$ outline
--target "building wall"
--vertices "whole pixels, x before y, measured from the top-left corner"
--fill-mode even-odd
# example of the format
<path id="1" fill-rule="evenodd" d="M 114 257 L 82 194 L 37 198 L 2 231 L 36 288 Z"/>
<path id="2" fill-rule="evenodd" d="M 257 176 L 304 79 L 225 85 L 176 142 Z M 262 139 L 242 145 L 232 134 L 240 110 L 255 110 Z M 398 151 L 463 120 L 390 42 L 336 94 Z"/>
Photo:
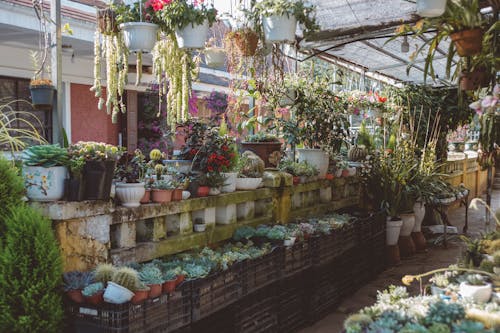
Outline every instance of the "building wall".
<path id="1" fill-rule="evenodd" d="M 112 144 L 118 144 L 119 125 L 111 123 L 111 116 L 107 114 L 105 110 L 98 110 L 97 105 L 98 100 L 90 90 L 90 85 L 76 84 L 71 83 L 71 113 L 72 135 L 72 143 L 83 140 L 88 141 L 95 141 L 104 142 Z"/>

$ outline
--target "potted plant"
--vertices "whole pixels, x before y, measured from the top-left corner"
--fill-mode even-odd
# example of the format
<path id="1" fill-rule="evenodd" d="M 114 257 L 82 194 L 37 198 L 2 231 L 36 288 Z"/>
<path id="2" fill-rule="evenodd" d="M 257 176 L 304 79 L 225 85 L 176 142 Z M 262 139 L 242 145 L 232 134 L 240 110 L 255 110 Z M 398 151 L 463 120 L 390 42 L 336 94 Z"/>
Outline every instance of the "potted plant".
<path id="1" fill-rule="evenodd" d="M 288 1 L 282 0 L 264 0 L 254 4 L 254 10 L 261 19 L 265 40 L 272 43 L 290 41 L 295 41 L 295 34 L 297 22 L 301 23 L 305 28 L 304 34 L 306 35 L 318 29 L 318 27 L 313 16 L 314 7 L 307 5 L 301 0 Z"/>
<path id="2" fill-rule="evenodd" d="M 52 106 L 55 93 L 55 89 L 53 85 L 51 80 L 44 77 L 51 71 L 45 63 L 47 55 L 47 51 L 44 51 L 43 55 L 37 52 L 32 52 L 31 55 L 32 60 L 35 71 L 34 75 L 31 79 L 29 87 L 31 95 L 31 99 L 32 103 L 35 108 L 46 108 L 50 109 Z"/>
<path id="3" fill-rule="evenodd" d="M 149 298 L 150 292 L 150 288 L 147 286 L 141 281 L 140 280 L 139 284 L 134 292 L 134 296 L 130 300 L 132 304 L 140 304 L 142 303 Z"/>
<path id="4" fill-rule="evenodd" d="M 116 271 L 116 268 L 111 264 L 100 264 L 94 269 L 93 274 L 95 283 L 96 282 L 101 282 L 106 286 L 109 281 L 111 281 Z"/>
<path id="5" fill-rule="evenodd" d="M 205 5 L 203 1 L 191 3 L 184 0 L 175 0 L 167 2 L 157 0 L 151 2 L 156 16 L 160 23 L 162 30 L 168 33 L 175 33 L 175 37 L 177 44 L 180 49 L 199 49 L 204 47 L 209 27 L 215 22 L 217 13 L 214 7 Z"/>
<path id="6" fill-rule="evenodd" d="M 105 301 L 109 303 L 116 304 L 122 304 L 127 302 L 131 300 L 134 295 L 134 291 L 136 290 L 140 283 L 137 271 L 131 268 L 127 267 L 123 267 L 116 270 L 113 275 L 111 281 L 109 280 L 103 296 Z"/>
<path id="7" fill-rule="evenodd" d="M 82 294 L 86 302 L 93 305 L 97 305 L 101 304 L 104 300 L 103 296 L 104 292 L 104 287 L 103 283 L 99 282 L 95 282 L 95 283 L 90 284 L 87 286 L 82 290 Z"/>
<path id="8" fill-rule="evenodd" d="M 236 190 L 250 190 L 258 188 L 262 182 L 262 177 L 264 170 L 264 162 L 255 154 L 249 151 L 245 151 L 242 155 L 238 162 L 238 177 L 236 181 Z"/>
<path id="9" fill-rule="evenodd" d="M 241 56 L 246 57 L 250 57 L 256 55 L 259 42 L 259 36 L 253 29 L 246 27 L 241 27 L 243 28 L 236 29 L 229 32 L 225 35 L 226 48 L 231 47 L 235 47 L 237 51 Z"/>
<path id="10" fill-rule="evenodd" d="M 461 282 L 459 288 L 459 292 L 462 297 L 469 297 L 473 299 L 477 303 L 484 303 L 488 302 L 491 297 L 492 293 L 492 284 L 487 282 L 486 281 L 485 277 L 479 274 L 470 274 L 466 276 L 466 281 Z"/>
<path id="11" fill-rule="evenodd" d="M 51 201 L 63 199 L 64 194 L 64 184 L 68 173 L 67 168 L 69 159 L 67 150 L 57 144 L 53 145 L 35 145 L 23 150 L 22 157 L 24 165 L 22 171 L 28 198 L 35 201 Z"/>
<path id="12" fill-rule="evenodd" d="M 172 199 L 172 195 L 175 188 L 172 183 L 171 181 L 161 180 L 156 180 L 152 185 L 152 194 L 151 192 L 152 197 L 151 198 L 153 202 L 158 203 L 166 203 L 171 201 Z"/>
<path id="13" fill-rule="evenodd" d="M 118 165 L 117 170 L 117 175 L 120 181 L 116 183 L 116 196 L 120 201 L 122 206 L 130 208 L 139 207 L 141 199 L 142 199 L 145 193 L 145 184 L 142 180 L 144 179 L 144 174 L 142 173 L 138 155 L 137 153 L 133 155 L 129 154 L 123 156 Z"/>
<path id="14" fill-rule="evenodd" d="M 427 17 L 429 18 L 441 16 L 445 11 L 447 1 L 445 0 L 417 0 L 417 14 L 421 16 L 422 17 Z"/>
<path id="15" fill-rule="evenodd" d="M 194 222 L 194 231 L 197 232 L 204 232 L 206 229 L 206 225 L 201 218 L 196 218 Z"/>
<path id="16" fill-rule="evenodd" d="M 226 177 L 220 173 L 214 172 L 206 174 L 206 178 L 205 185 L 209 186 L 209 195 L 218 195 L 221 193 L 221 189 L 224 184 L 226 180 Z"/>
<path id="17" fill-rule="evenodd" d="M 276 136 L 274 135 L 263 132 L 259 132 L 257 133 L 246 137 L 245 141 L 241 142 L 242 150 L 244 151 L 248 150 L 253 152 L 263 160 L 266 168 L 274 168 L 278 166 L 281 159 L 281 150 L 282 144 Z"/>
<path id="18" fill-rule="evenodd" d="M 163 276 L 161 270 L 153 264 L 149 264 L 143 266 L 139 272 L 139 280 L 150 288 L 149 298 L 155 298 L 160 296 L 162 292 Z"/>
<path id="19" fill-rule="evenodd" d="M 433 277 L 428 280 L 432 283 L 431 287 L 431 291 L 432 295 L 440 295 L 445 293 L 447 288 L 449 287 L 452 282 L 455 282 L 456 278 L 457 272 L 450 270 L 451 271 L 446 271 L 442 273 L 437 273 L 432 276 Z"/>
<path id="20" fill-rule="evenodd" d="M 71 271 L 63 274 L 63 283 L 64 283 L 63 287 L 65 292 L 69 299 L 70 299 L 76 303 L 82 303 L 84 300 L 82 293 L 82 290 L 87 286 L 92 283 L 93 275 L 89 272 Z"/>
<path id="21" fill-rule="evenodd" d="M 171 293 L 174 292 L 177 285 L 176 280 L 177 282 L 177 276 L 178 276 L 176 271 L 172 269 L 171 269 L 164 271 L 163 278 L 164 282 L 162 287 L 162 291 L 167 293 Z"/>
<path id="22" fill-rule="evenodd" d="M 82 178 L 83 169 L 85 165 L 85 159 L 81 156 L 74 156 L 69 153 L 69 173 L 70 177 L 66 181 L 66 186 L 65 190 L 66 196 L 66 200 L 71 201 L 82 201 L 84 197 L 84 190 Z"/>

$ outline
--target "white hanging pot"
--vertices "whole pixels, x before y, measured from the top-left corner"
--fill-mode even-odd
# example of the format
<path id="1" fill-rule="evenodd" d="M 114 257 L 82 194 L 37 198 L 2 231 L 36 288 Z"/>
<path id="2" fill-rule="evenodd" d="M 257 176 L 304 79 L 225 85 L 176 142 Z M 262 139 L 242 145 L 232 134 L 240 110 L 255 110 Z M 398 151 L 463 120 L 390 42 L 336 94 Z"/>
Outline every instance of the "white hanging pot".
<path id="1" fill-rule="evenodd" d="M 423 220 L 425 216 L 426 209 L 425 208 L 425 204 L 422 202 L 416 202 L 413 207 L 413 211 L 415 216 L 415 223 L 412 232 L 421 232 L 421 227 Z"/>
<path id="2" fill-rule="evenodd" d="M 479 303 L 483 303 L 488 302 L 491 297 L 492 293 L 492 286 L 490 283 L 481 286 L 471 285 L 466 282 L 462 282 L 459 288 L 459 292 L 462 297 L 468 297 L 472 298 L 475 302 Z"/>
<path id="3" fill-rule="evenodd" d="M 321 179 L 325 177 L 328 169 L 329 161 L 329 157 L 327 153 L 320 149 L 308 149 L 304 148 L 302 149 L 297 149 L 298 154 L 299 154 L 298 158 L 299 162 L 306 161 L 310 164 L 316 167 L 319 171 L 318 177 Z"/>
<path id="4" fill-rule="evenodd" d="M 224 49 L 223 48 L 215 47 L 208 47 L 210 48 L 206 48 L 204 52 L 205 56 L 205 62 L 208 67 L 213 68 L 219 68 L 224 66 L 225 64 L 226 57 L 226 53 Z"/>
<path id="5" fill-rule="evenodd" d="M 221 173 L 222 176 L 225 177 L 224 185 L 221 188 L 221 192 L 224 193 L 230 193 L 235 191 L 236 189 L 237 172 L 229 172 L 227 173 Z"/>
<path id="6" fill-rule="evenodd" d="M 422 17 L 426 17 L 429 18 L 441 16 L 444 12 L 446 7 L 446 0 L 417 0 L 417 14 Z"/>
<path id="7" fill-rule="evenodd" d="M 34 201 L 54 201 L 62 199 L 64 195 L 64 183 L 68 173 L 67 167 L 63 166 L 46 167 L 38 166 L 23 166 L 22 171 L 28 198 Z"/>
<path id="8" fill-rule="evenodd" d="M 399 219 L 400 220 L 392 220 L 388 219 L 386 222 L 386 245 L 391 246 L 397 245 L 402 225 L 403 225 L 403 221 Z"/>
<path id="9" fill-rule="evenodd" d="M 126 22 L 128 23 L 123 23 L 119 26 L 123 33 L 124 41 L 125 45 L 129 51 L 134 52 L 150 52 L 154 47 L 157 40 L 157 33 L 159 29 L 158 25 L 152 23 L 142 22 Z"/>
<path id="10" fill-rule="evenodd" d="M 120 285 L 110 281 L 109 280 L 103 296 L 105 302 L 115 304 L 122 304 L 127 302 L 133 298 L 134 293 L 128 289 Z"/>
<path id="11" fill-rule="evenodd" d="M 116 196 L 120 201 L 122 206 L 130 208 L 136 207 L 140 207 L 140 201 L 143 197 L 145 192 L 145 185 L 143 181 L 139 183 L 116 183 Z"/>
<path id="12" fill-rule="evenodd" d="M 175 32 L 176 37 L 179 48 L 184 49 L 200 49 L 204 47 L 208 32 L 209 26 L 207 19 L 202 24 L 198 25 L 189 24 L 185 27 L 181 29 L 177 29 Z"/>
<path id="13" fill-rule="evenodd" d="M 295 41 L 295 35 L 297 23 L 296 18 L 292 15 L 285 15 L 277 16 L 279 15 L 266 16 L 262 18 L 263 29 L 266 42 L 276 42 Z"/>
<path id="14" fill-rule="evenodd" d="M 400 216 L 403 222 L 401 229 L 400 236 L 410 236 L 415 224 L 415 216 L 414 212 L 409 214 L 401 214 Z"/>

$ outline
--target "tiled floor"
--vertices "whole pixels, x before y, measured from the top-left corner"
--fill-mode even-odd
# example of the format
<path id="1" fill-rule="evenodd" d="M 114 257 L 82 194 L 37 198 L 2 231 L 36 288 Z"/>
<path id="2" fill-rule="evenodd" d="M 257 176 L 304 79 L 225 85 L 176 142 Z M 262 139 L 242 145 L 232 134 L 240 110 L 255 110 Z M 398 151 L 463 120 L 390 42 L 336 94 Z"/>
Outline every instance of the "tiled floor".
<path id="1" fill-rule="evenodd" d="M 462 248 L 459 240 L 451 240 L 446 249 L 439 245 L 429 248 L 428 253 L 418 254 L 410 259 L 403 260 L 400 266 L 390 268 L 378 276 L 379 277 L 364 286 L 349 298 L 344 300 L 337 309 L 337 310 L 320 321 L 316 322 L 313 326 L 303 329 L 298 333 L 332 333 L 341 332 L 344 319 L 351 313 L 355 312 L 366 306 L 375 303 L 377 290 L 381 290 L 392 284 L 401 285 L 401 278 L 407 274 L 415 274 L 422 273 L 437 268 L 446 267 L 451 264 L 456 263 L 461 254 Z M 483 205 L 478 209 L 469 208 L 469 230 L 468 235 L 473 236 L 477 236 L 486 230 L 484 214 L 485 210 Z M 450 222 L 458 227 L 461 232 L 464 222 L 465 211 L 462 206 L 460 209 L 455 209 L 449 213 Z M 500 208 L 500 190 L 495 190 L 492 196 L 492 204 L 493 212 Z M 418 287 L 415 283 L 410 290 L 414 293 L 418 293 Z M 495 227 L 493 219 L 490 229 Z"/>

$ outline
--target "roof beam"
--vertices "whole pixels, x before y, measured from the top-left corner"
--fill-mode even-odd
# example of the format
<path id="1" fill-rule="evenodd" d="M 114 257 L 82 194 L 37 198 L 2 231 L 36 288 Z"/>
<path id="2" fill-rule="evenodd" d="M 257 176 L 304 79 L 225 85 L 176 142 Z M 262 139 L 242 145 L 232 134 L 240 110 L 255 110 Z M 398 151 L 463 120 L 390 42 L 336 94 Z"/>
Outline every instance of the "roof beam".
<path id="1" fill-rule="evenodd" d="M 384 66 L 369 68 L 368 71 L 375 71 L 391 69 L 396 68 L 403 66 L 407 66 L 409 64 L 407 63 L 403 63 L 399 64 L 396 64 Z M 412 64 L 423 63 L 427 60 L 425 59 L 422 59 L 414 61 L 413 60 Z M 447 57 L 445 56 L 440 56 L 438 57 L 434 57 L 434 60 L 439 60 L 444 59 Z"/>

